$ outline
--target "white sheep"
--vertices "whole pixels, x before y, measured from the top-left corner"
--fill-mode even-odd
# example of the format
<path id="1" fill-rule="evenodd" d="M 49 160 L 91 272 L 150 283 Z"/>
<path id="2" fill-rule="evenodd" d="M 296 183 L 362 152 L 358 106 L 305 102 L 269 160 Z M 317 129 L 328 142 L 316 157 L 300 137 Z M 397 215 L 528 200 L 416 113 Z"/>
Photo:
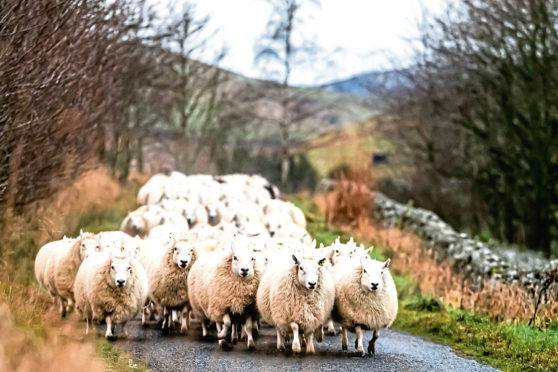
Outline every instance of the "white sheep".
<path id="1" fill-rule="evenodd" d="M 86 333 L 88 333 L 90 321 L 106 321 L 106 326 L 105 338 L 112 338 L 115 324 L 122 324 L 122 331 L 127 337 L 126 323 L 137 315 L 146 302 L 148 293 L 148 283 L 147 276 L 142 266 L 133 258 L 118 254 L 112 252 L 104 252 L 91 256 L 83 262 L 77 274 L 74 289 L 76 297 L 76 307 L 81 319 L 87 321 Z"/>
<path id="2" fill-rule="evenodd" d="M 391 259 L 382 262 L 373 260 L 366 256 L 359 259 L 349 260 L 333 267 L 332 272 L 335 283 L 335 307 L 332 315 L 334 320 L 342 325 L 342 349 L 347 351 L 348 339 L 347 331 L 354 331 L 357 336 L 355 345 L 359 354 L 365 355 L 363 344 L 363 329 L 369 329 L 373 331 L 373 336 L 368 345 L 368 354 L 375 353 L 375 342 L 379 335 L 379 330 L 390 326 L 396 318 L 398 306 L 396 288 L 388 268 Z"/>
<path id="3" fill-rule="evenodd" d="M 329 272 L 324 265 L 326 261 L 326 257 L 315 257 L 315 252 L 309 252 L 305 254 L 294 252 L 291 260 L 278 259 L 273 268 L 268 268 L 262 278 L 257 295 L 257 306 L 262 318 L 268 323 L 276 328 L 277 336 L 277 347 L 280 351 L 285 349 L 284 338 L 292 333 L 292 349 L 296 354 L 301 351 L 299 332 L 306 338 L 306 353 L 315 353 L 313 340 L 316 329 L 324 324 L 330 316 L 334 301 L 335 291 L 333 281 Z"/>
<path id="4" fill-rule="evenodd" d="M 204 337 L 207 335 L 206 322 L 208 320 L 216 323 L 218 330 L 219 345 L 224 345 L 224 338 L 228 335 L 229 328 L 233 328 L 231 340 L 234 343 L 237 336 L 236 327 L 242 324 L 247 335 L 247 345 L 249 349 L 255 348 L 252 332 L 253 319 L 257 316 L 255 308 L 256 294 L 260 280 L 261 273 L 256 261 L 256 255 L 246 238 L 237 237 L 228 244 L 228 251 L 209 253 L 199 258 L 191 269 L 188 278 L 188 292 L 193 313 L 201 322 Z"/>
<path id="5" fill-rule="evenodd" d="M 149 282 L 149 298 L 153 303 L 158 314 L 165 315 L 165 309 L 175 311 L 179 311 L 182 313 L 181 324 L 181 332 L 188 333 L 189 323 L 188 325 L 190 309 L 188 295 L 187 279 L 190 269 L 197 258 L 197 253 L 190 239 L 186 238 L 181 238 L 177 240 L 172 239 L 165 243 L 164 247 L 152 246 L 148 249 L 143 249 L 138 259 L 142 264 L 146 270 Z M 170 319 L 164 318 L 162 328 L 170 326 Z M 146 323 L 146 314 L 144 313 L 142 319 L 142 324 Z"/>
<path id="6" fill-rule="evenodd" d="M 40 250 L 38 257 L 39 263 L 36 270 L 42 266 L 44 270 L 42 278 L 43 284 L 54 298 L 58 303 L 61 316 L 65 316 L 67 311 L 71 311 L 74 301 L 73 286 L 76 274 L 82 261 L 86 257 L 92 252 L 102 250 L 99 242 L 95 235 L 81 231 L 79 237 L 74 240 L 68 240 L 67 243 L 60 243 L 46 249 L 46 260 Z"/>

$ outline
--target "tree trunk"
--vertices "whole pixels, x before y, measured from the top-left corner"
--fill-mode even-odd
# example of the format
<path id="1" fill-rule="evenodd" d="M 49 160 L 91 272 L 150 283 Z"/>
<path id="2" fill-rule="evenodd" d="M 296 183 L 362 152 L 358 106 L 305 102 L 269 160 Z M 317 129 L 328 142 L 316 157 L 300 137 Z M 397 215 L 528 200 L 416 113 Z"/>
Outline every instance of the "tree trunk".
<path id="1" fill-rule="evenodd" d="M 144 170 L 144 166 L 143 145 L 143 133 L 140 133 L 137 140 L 137 147 L 136 151 L 137 151 L 136 155 L 137 163 L 137 170 L 138 172 L 143 174 Z"/>
<path id="2" fill-rule="evenodd" d="M 289 166 L 289 157 L 288 138 L 289 134 L 288 131 L 288 127 L 286 123 L 280 123 L 281 149 L 281 183 L 284 189 L 286 189 L 288 184 Z"/>

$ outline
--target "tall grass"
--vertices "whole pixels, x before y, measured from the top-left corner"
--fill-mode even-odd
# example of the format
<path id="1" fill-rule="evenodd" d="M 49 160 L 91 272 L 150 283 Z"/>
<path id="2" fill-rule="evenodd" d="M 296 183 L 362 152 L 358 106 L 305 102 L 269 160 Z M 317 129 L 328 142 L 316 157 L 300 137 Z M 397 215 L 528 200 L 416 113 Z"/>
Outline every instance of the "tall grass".
<path id="1" fill-rule="evenodd" d="M 0 269 L 0 333 L 9 337 L 0 338 L 0 371 L 18 370 L 29 371 L 40 370 L 47 365 L 51 365 L 51 370 L 64 371 L 74 371 L 83 368 L 94 371 L 103 369 L 97 354 L 110 369 L 117 371 L 141 368 L 134 362 L 130 362 L 128 357 L 101 339 L 95 341 L 95 350 L 92 344 L 83 341 L 81 326 L 73 319 L 61 321 L 53 306 L 51 300 L 44 290 L 39 287 L 34 274 L 34 259 L 40 246 L 50 239 L 60 239 L 63 235 L 76 236 L 82 227 L 85 231 L 95 232 L 119 229 L 120 223 L 129 210 L 135 208 L 135 197 L 139 183 L 132 183 L 131 187 L 124 190 L 115 189 L 115 183 L 104 171 L 94 174 L 89 173 L 48 202 L 50 210 L 38 210 L 36 215 L 20 216 L 21 225 L 14 224 L 9 233 L 2 239 Z"/>

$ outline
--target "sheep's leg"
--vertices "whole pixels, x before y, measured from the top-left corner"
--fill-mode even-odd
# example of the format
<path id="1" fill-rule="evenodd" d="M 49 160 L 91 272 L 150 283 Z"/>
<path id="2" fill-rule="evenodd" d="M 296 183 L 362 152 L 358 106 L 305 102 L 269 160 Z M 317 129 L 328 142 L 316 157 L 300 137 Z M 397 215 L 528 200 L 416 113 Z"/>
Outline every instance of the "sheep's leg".
<path id="1" fill-rule="evenodd" d="M 229 314 L 225 314 L 223 317 L 223 326 L 221 330 L 218 334 L 218 338 L 222 339 L 226 338 L 228 332 L 230 327 L 231 327 L 231 321 L 230 316 Z"/>
<path id="2" fill-rule="evenodd" d="M 141 322 L 142 326 L 145 326 L 147 322 L 147 309 L 145 306 L 142 310 L 142 318 Z"/>
<path id="3" fill-rule="evenodd" d="M 356 339 L 357 345 L 357 353 L 361 354 L 363 357 L 365 354 L 363 346 L 363 331 L 361 327 L 356 325 L 355 330 L 357 337 L 357 341 Z"/>
<path id="4" fill-rule="evenodd" d="M 372 339 L 369 341 L 368 348 L 368 354 L 375 354 L 375 343 L 378 338 L 380 333 L 379 330 L 374 330 Z"/>
<path id="5" fill-rule="evenodd" d="M 158 312 L 160 312 L 162 315 L 163 321 L 162 325 L 162 329 L 165 329 L 165 327 L 170 327 L 170 319 L 167 307 L 158 307 Z M 161 313 L 159 310 L 159 309 L 162 309 Z"/>
<path id="6" fill-rule="evenodd" d="M 106 330 L 105 337 L 108 339 L 112 337 L 113 337 L 112 330 L 112 320 L 110 315 L 107 315 L 105 319 L 106 323 Z"/>
<path id="7" fill-rule="evenodd" d="M 243 341 L 247 339 L 246 328 L 246 324 L 248 323 L 244 324 L 241 328 L 241 334 L 240 339 Z"/>
<path id="8" fill-rule="evenodd" d="M 222 328 L 222 326 L 220 322 L 217 322 L 216 324 L 216 328 L 218 335 L 221 332 Z"/>
<path id="9" fill-rule="evenodd" d="M 279 351 L 283 351 L 286 349 L 285 346 L 285 342 L 279 328 L 276 328 L 277 336 L 277 348 Z"/>
<path id="10" fill-rule="evenodd" d="M 238 335 L 237 328 L 237 324 L 232 324 L 231 327 L 231 342 L 232 344 L 236 344 L 238 341 Z"/>
<path id="11" fill-rule="evenodd" d="M 69 298 L 67 304 L 67 312 L 69 313 L 73 310 L 74 306 L 74 302 L 72 298 Z"/>
<path id="12" fill-rule="evenodd" d="M 88 335 L 89 333 L 89 318 L 84 319 L 86 320 L 86 327 L 85 334 Z"/>
<path id="13" fill-rule="evenodd" d="M 123 322 L 122 325 L 122 332 L 126 338 L 129 338 L 129 335 L 127 327 L 126 328 L 127 322 Z"/>
<path id="14" fill-rule="evenodd" d="M 345 328 L 343 328 L 342 331 L 342 350 L 348 350 L 348 330 Z"/>
<path id="15" fill-rule="evenodd" d="M 336 332 L 335 326 L 333 320 L 330 319 L 328 322 L 327 327 L 327 331 L 328 335 L 336 336 L 337 333 Z"/>
<path id="16" fill-rule="evenodd" d="M 309 354 L 313 354 L 315 353 L 314 342 L 314 332 L 308 332 L 306 336 L 306 353 Z M 323 327 L 322 330 L 323 332 Z"/>
<path id="17" fill-rule="evenodd" d="M 323 341 L 324 335 L 324 328 L 322 324 L 321 327 L 320 325 L 316 331 L 315 330 L 316 341 L 320 343 Z"/>
<path id="18" fill-rule="evenodd" d="M 181 333 L 186 334 L 184 335 L 188 334 L 189 328 L 189 310 L 184 309 L 182 313 L 181 320 Z"/>
<path id="19" fill-rule="evenodd" d="M 60 297 L 58 297 L 59 309 L 59 310 L 61 317 L 65 317 L 66 315 L 66 310 L 63 299 Z"/>
<path id="20" fill-rule="evenodd" d="M 246 322 L 243 328 L 246 334 L 247 340 L 247 346 L 248 350 L 253 350 L 256 348 L 252 333 L 253 324 L 251 316 L 247 317 Z"/>
<path id="21" fill-rule="evenodd" d="M 202 336 L 205 337 L 207 336 L 207 329 L 205 321 L 205 319 L 201 319 L 202 332 Z"/>
<path id="22" fill-rule="evenodd" d="M 253 323 L 253 329 L 258 336 L 260 332 L 260 325 L 259 320 L 254 320 Z"/>
<path id="23" fill-rule="evenodd" d="M 172 323 L 177 323 L 178 321 L 178 314 L 177 310 L 172 310 Z"/>
<path id="24" fill-rule="evenodd" d="M 300 353 L 301 351 L 301 347 L 299 337 L 299 327 L 297 323 L 292 322 L 290 325 L 293 335 L 292 347 L 292 351 L 296 353 Z"/>

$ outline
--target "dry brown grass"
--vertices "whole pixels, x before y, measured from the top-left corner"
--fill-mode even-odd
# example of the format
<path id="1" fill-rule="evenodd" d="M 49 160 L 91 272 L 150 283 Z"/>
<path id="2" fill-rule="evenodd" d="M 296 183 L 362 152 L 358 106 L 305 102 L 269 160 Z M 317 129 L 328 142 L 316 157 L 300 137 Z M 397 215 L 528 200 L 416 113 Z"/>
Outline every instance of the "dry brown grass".
<path id="1" fill-rule="evenodd" d="M 373 199 L 373 195 L 370 189 L 373 185 L 373 176 L 371 170 L 367 170 L 355 171 L 349 170 L 345 173 L 341 173 L 333 191 L 324 195 L 324 212 L 326 217 L 326 221 L 338 224 L 351 224 L 354 228 L 357 222 L 369 214 Z"/>
<path id="2" fill-rule="evenodd" d="M 0 371 L 76 371 L 84 368 L 88 371 L 103 371 L 102 364 L 96 356 L 92 344 L 82 342 L 83 331 L 78 326 L 76 320 L 68 320 L 62 321 L 52 308 L 46 297 L 31 287 L 3 281 L 0 285 L 0 346 Z"/>
<path id="3" fill-rule="evenodd" d="M 409 275 L 418 285 L 422 293 L 441 298 L 445 304 L 461 309 L 478 311 L 500 321 L 528 321 L 533 313 L 536 299 L 523 288 L 515 284 L 505 284 L 495 281 L 486 281 L 480 284 L 476 283 L 453 270 L 446 262 L 437 262 L 433 253 L 421 239 L 412 233 L 394 228 L 383 228 L 368 217 L 371 205 L 362 203 L 364 192 L 344 192 L 337 189 L 328 194 L 315 195 L 314 201 L 323 213 L 340 211 L 340 215 L 330 214 L 330 219 L 362 241 L 371 241 L 384 248 L 384 253 L 392 257 L 392 266 L 395 272 Z M 544 325 L 558 317 L 558 304 L 554 301 L 541 306 L 537 317 L 540 325 Z M 333 201 L 349 206 L 367 205 L 365 214 L 361 211 L 352 215 L 346 213 L 347 208 L 330 208 Z M 359 190 L 353 186 L 352 190 Z"/>

